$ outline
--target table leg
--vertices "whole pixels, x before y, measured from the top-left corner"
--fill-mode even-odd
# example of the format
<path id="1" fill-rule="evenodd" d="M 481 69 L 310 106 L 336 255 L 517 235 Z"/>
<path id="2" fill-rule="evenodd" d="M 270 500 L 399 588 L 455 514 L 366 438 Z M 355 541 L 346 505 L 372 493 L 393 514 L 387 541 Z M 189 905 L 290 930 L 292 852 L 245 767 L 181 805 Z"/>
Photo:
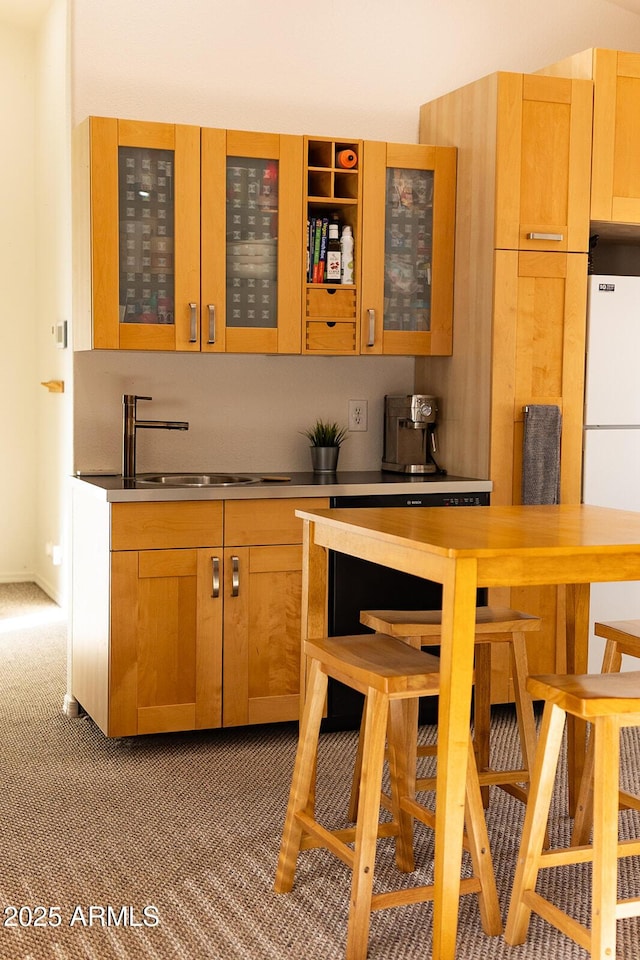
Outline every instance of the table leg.
<path id="1" fill-rule="evenodd" d="M 305 639 L 319 639 L 327 635 L 327 553 L 325 548 L 317 545 L 314 540 L 315 526 L 311 521 L 303 520 L 303 550 L 302 573 L 301 620 L 300 690 L 299 695 L 299 716 L 302 723 L 306 697 L 308 665 L 302 651 L 302 646 Z M 315 806 L 316 774 L 315 768 L 308 796 L 308 812 L 312 812 Z"/>
<path id="2" fill-rule="evenodd" d="M 566 588 L 566 668 L 568 674 L 585 674 L 588 669 L 589 617 L 590 584 L 569 584 Z M 567 719 L 567 764 L 568 810 L 570 816 L 574 817 L 576 813 L 577 797 L 583 773 L 586 748 L 586 723 L 568 714 Z"/>
<path id="3" fill-rule="evenodd" d="M 455 958 L 464 817 L 464 800 L 470 729 L 469 725 L 474 651 L 477 566 L 475 559 L 451 560 L 443 585 L 442 633 L 441 646 L 441 684 L 439 696 L 434 890 L 433 960 L 451 960 Z"/>
<path id="4" fill-rule="evenodd" d="M 327 635 L 327 552 L 325 548 L 317 545 L 314 540 L 315 524 L 307 520 L 303 520 L 302 600 L 301 607 L 301 639 L 318 639 Z M 301 717 L 304 704 L 306 684 L 306 664 L 301 656 L 300 673 L 300 715 Z"/>

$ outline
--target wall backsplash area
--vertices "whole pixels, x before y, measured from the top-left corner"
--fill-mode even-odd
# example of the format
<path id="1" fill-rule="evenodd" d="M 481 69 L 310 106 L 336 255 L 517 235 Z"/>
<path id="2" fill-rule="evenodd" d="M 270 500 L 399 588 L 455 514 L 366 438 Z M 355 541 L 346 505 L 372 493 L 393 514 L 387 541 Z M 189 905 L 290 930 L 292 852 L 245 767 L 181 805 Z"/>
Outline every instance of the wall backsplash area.
<path id="1" fill-rule="evenodd" d="M 77 353 L 74 358 L 75 419 L 74 424 L 75 471 L 121 473 L 122 396 L 125 392 L 154 397 L 152 402 L 139 402 L 138 416 L 145 419 L 189 420 L 189 431 L 138 430 L 137 449 L 137 472 L 190 470 L 231 471 L 306 471 L 311 469 L 308 441 L 299 433 L 320 418 L 346 423 L 349 399 L 368 400 L 368 431 L 350 432 L 341 450 L 339 470 L 378 470 L 382 456 L 384 395 L 388 393 L 412 393 L 414 380 L 414 359 L 406 357 L 312 357 L 236 355 L 214 356 L 95 351 Z"/>

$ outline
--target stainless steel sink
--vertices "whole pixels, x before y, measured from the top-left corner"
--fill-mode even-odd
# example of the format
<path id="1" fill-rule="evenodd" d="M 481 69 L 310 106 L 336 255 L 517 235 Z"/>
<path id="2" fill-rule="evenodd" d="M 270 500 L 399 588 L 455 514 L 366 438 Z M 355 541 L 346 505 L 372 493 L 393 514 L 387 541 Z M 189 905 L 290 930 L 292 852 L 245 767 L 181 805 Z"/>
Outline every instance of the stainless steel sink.
<path id="1" fill-rule="evenodd" d="M 244 475 L 217 473 L 176 473 L 172 474 L 145 474 L 136 476 L 135 480 L 137 484 L 156 486 L 192 487 L 223 487 L 258 483 L 260 479 Z"/>

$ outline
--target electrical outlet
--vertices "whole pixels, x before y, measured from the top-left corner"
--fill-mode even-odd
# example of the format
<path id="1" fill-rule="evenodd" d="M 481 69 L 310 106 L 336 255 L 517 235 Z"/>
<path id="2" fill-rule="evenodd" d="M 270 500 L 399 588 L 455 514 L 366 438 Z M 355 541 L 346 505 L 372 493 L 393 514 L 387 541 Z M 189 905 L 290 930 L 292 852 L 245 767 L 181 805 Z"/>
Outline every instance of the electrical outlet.
<path id="1" fill-rule="evenodd" d="M 348 407 L 348 430 L 352 432 L 359 431 L 367 431 L 368 427 L 368 404 L 367 400 L 350 400 Z"/>

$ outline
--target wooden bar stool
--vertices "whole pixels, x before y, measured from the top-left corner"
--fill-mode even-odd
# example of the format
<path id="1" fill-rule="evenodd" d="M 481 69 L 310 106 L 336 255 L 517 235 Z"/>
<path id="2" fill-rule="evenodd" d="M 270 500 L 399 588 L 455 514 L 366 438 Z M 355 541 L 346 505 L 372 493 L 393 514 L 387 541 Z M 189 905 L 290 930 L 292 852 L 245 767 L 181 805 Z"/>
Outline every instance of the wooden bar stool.
<path id="1" fill-rule="evenodd" d="M 435 814 L 415 800 L 415 765 L 407 762 L 417 735 L 417 722 L 411 729 L 411 719 L 418 713 L 405 709 L 420 697 L 439 694 L 439 659 L 416 649 L 397 639 L 380 635 L 358 635 L 304 641 L 304 651 L 309 669 L 307 691 L 275 882 L 275 892 L 288 892 L 292 889 L 298 853 L 312 847 L 325 847 L 352 869 L 352 876 L 346 951 L 346 960 L 362 960 L 366 957 L 371 911 L 433 899 L 433 885 L 373 894 L 376 842 L 379 837 L 396 836 L 396 864 L 405 873 L 414 869 L 413 822 L 415 818 L 434 828 Z M 315 773 L 321 723 L 329 675 L 365 695 L 366 722 L 363 742 L 359 808 L 355 827 L 329 831 L 316 820 L 314 811 Z M 465 845 L 471 856 L 474 876 L 460 880 L 460 894 L 477 893 L 483 928 L 488 935 L 500 934 L 502 926 L 490 851 L 472 745 L 469 739 L 465 813 Z M 388 734 L 393 822 L 379 823 L 382 776 Z"/>
<path id="2" fill-rule="evenodd" d="M 622 654 L 640 659 L 640 620 L 624 620 L 608 622 L 595 622 L 594 633 L 606 640 L 601 671 L 605 673 L 617 673 L 621 670 Z M 594 754 L 592 741 L 589 742 L 585 758 L 585 765 L 578 795 L 572 838 L 572 845 L 582 845 L 589 842 L 593 818 L 593 772 Z M 619 809 L 640 809 L 640 797 L 619 789 Z"/>
<path id="3" fill-rule="evenodd" d="M 484 806 L 488 805 L 488 786 L 497 786 L 523 802 L 527 800 L 527 784 L 536 746 L 536 727 L 532 703 L 526 689 L 528 670 L 526 643 L 526 632 L 541 630 L 541 619 L 509 608 L 478 607 L 476 617 L 474 735 L 474 745 Z M 490 727 L 491 707 L 490 692 L 491 670 L 491 645 L 495 643 L 508 643 L 510 648 L 515 697 L 515 702 L 523 765 L 520 769 L 496 770 L 490 767 Z M 415 611 L 365 610 L 360 613 L 360 622 L 376 631 L 397 637 L 416 647 L 440 645 L 441 636 L 441 611 Z M 349 810 L 353 820 L 357 807 L 358 763 L 356 765 Z M 420 778 L 417 783 L 418 789 L 426 790 L 435 788 L 435 778 Z M 434 756 L 435 747 L 419 745 L 418 756 Z"/>
<path id="4" fill-rule="evenodd" d="M 505 934 L 506 941 L 513 945 L 524 942 L 532 910 L 589 952 L 592 960 L 613 960 L 616 956 L 616 919 L 640 916 L 640 899 L 618 900 L 617 881 L 617 858 L 640 854 L 640 839 L 618 842 L 618 800 L 620 729 L 640 725 L 640 672 L 575 676 L 546 676 L 529 678 L 528 688 L 533 698 L 545 700 L 542 725 L 537 749 Z M 593 845 L 543 850 L 543 842 L 567 712 L 592 724 L 593 750 Z M 591 924 L 587 927 L 535 891 L 539 869 L 592 862 Z"/>

